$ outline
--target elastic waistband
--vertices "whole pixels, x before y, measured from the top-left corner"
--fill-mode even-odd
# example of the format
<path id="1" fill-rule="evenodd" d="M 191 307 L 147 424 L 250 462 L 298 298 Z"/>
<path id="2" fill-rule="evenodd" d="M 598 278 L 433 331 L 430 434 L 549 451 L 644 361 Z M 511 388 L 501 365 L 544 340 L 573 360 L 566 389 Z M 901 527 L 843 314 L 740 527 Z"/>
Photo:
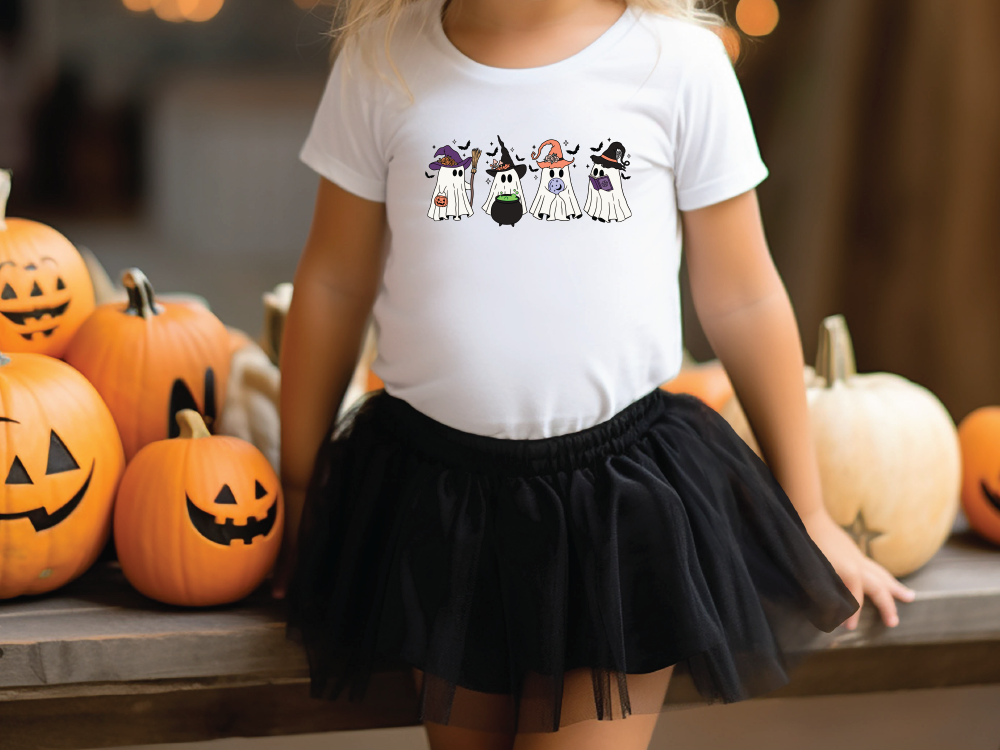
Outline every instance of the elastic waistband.
<path id="1" fill-rule="evenodd" d="M 606 456 L 622 452 L 645 432 L 661 414 L 666 392 L 657 387 L 606 421 L 577 432 L 540 439 L 506 439 L 469 433 L 441 423 L 421 412 L 404 400 L 382 391 L 375 396 L 377 404 L 372 404 L 382 426 L 398 437 L 408 442 L 414 450 L 440 462 L 475 472 L 512 476 L 532 476 L 570 470 L 592 464 Z"/>

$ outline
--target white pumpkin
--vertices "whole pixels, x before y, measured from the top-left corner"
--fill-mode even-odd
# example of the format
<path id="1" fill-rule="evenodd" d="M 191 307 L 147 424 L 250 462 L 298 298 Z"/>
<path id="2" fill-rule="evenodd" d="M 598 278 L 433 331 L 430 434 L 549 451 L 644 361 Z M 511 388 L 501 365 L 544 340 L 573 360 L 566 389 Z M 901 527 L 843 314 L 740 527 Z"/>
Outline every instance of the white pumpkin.
<path id="1" fill-rule="evenodd" d="M 832 518 L 852 535 L 862 550 L 896 577 L 916 571 L 936 553 L 950 534 L 959 506 L 961 459 L 956 427 L 946 408 L 929 390 L 898 375 L 884 372 L 857 374 L 848 328 L 842 315 L 832 316 L 822 322 L 816 368 L 805 369 L 806 389 L 825 505 Z M 758 455 L 762 454 L 735 395 L 721 410 L 721 414 Z"/>

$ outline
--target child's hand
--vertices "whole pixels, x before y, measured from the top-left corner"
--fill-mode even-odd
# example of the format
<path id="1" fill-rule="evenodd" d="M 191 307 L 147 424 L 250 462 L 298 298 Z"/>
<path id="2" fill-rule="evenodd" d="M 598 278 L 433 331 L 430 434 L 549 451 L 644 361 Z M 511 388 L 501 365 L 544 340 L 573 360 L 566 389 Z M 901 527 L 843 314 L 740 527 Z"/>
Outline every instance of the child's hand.
<path id="1" fill-rule="evenodd" d="M 803 520 L 809 535 L 831 563 L 847 587 L 861 606 L 845 623 L 849 630 L 856 629 L 864 603 L 864 594 L 868 595 L 880 611 L 884 622 L 890 627 L 895 627 L 899 621 L 894 597 L 909 602 L 914 600 L 915 592 L 901 583 L 881 565 L 863 554 L 849 534 L 834 522 L 825 510 Z"/>

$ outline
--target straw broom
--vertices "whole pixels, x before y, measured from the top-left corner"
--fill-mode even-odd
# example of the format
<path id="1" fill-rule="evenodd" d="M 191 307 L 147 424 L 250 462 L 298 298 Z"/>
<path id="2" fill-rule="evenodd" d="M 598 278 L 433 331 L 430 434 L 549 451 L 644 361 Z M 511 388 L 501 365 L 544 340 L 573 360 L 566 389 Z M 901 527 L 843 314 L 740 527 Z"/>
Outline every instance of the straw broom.
<path id="1" fill-rule="evenodd" d="M 472 151 L 472 168 L 470 180 L 470 209 L 474 203 L 474 177 L 476 173 L 478 161 L 481 154 L 481 149 L 475 148 Z"/>

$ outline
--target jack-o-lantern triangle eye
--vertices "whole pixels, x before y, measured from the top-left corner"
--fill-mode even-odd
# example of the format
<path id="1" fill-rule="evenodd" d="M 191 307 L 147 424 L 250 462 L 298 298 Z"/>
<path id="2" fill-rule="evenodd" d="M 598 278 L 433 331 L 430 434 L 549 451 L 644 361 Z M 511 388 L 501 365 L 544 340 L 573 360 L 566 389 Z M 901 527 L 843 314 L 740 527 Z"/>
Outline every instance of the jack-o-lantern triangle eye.
<path id="1" fill-rule="evenodd" d="M 5 482 L 8 485 L 25 484 L 29 485 L 33 483 L 24 466 L 19 458 L 16 455 Z"/>
<path id="2" fill-rule="evenodd" d="M 2 292 L 0 292 L 0 299 L 7 300 L 14 299 L 18 298 L 16 293 L 9 283 L 5 283 Z"/>
<path id="3" fill-rule="evenodd" d="M 255 499 L 259 499 L 258 500 L 267 496 L 267 491 L 260 482 L 255 480 Z"/>
<path id="4" fill-rule="evenodd" d="M 231 489 L 228 484 L 224 484 L 222 488 L 214 500 L 215 504 L 229 504 L 236 505 L 237 501 Z"/>
<path id="5" fill-rule="evenodd" d="M 42 296 L 42 292 L 36 280 L 33 284 L 30 294 L 33 297 L 38 296 Z"/>
<path id="6" fill-rule="evenodd" d="M 62 278 L 60 276 L 58 279 L 57 277 L 57 282 L 56 289 L 59 290 L 64 290 L 66 287 L 64 282 Z"/>
<path id="7" fill-rule="evenodd" d="M 50 442 L 46 473 L 48 475 L 74 470 L 80 467 L 62 441 L 54 431 L 50 431 Z"/>

